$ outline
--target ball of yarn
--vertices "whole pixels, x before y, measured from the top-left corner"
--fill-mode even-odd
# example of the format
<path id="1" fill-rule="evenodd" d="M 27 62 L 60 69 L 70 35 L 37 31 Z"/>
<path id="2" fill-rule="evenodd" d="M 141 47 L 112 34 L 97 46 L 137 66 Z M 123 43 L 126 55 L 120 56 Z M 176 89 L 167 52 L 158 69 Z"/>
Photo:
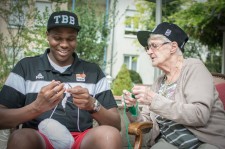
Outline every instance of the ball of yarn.
<path id="1" fill-rule="evenodd" d="M 73 137 L 67 128 L 63 125 L 57 121 L 53 119 L 48 118 L 40 122 L 40 124 L 38 126 L 39 131 L 47 137 L 52 145 L 55 149 L 71 149 L 74 143 L 74 139 Z"/>

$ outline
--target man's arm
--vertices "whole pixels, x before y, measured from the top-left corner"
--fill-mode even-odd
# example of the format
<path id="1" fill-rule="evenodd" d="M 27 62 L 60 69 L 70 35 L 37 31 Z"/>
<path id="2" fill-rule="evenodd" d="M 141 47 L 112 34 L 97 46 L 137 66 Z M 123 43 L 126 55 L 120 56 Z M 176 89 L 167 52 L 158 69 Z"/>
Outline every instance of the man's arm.
<path id="1" fill-rule="evenodd" d="M 89 111 L 93 111 L 94 109 L 94 103 L 96 99 L 91 96 L 90 95 L 88 89 L 80 86 L 78 86 L 71 88 L 67 89 L 67 90 L 71 95 L 73 99 L 73 103 L 80 109 L 86 110 Z M 120 115 L 117 109 L 118 108 L 112 108 L 108 110 L 101 106 L 99 111 L 92 114 L 92 117 L 101 125 L 108 125 L 116 127 L 119 131 L 121 128 L 121 124 Z"/>
<path id="2" fill-rule="evenodd" d="M 121 128 L 121 122 L 120 115 L 117 108 L 105 109 L 102 105 L 100 109 L 98 112 L 92 114 L 92 116 L 99 124 L 100 125 L 110 125 L 116 127 L 120 132 Z"/>
<path id="3" fill-rule="evenodd" d="M 15 109 L 10 109 L 2 105 L 0 105 L 0 129 L 13 128 L 24 122 L 28 121 L 55 107 L 63 98 L 63 94 L 65 91 L 64 86 L 65 85 L 56 81 L 52 81 L 50 84 L 42 88 L 37 97 L 32 103 L 23 107 Z"/>
<path id="4" fill-rule="evenodd" d="M 0 123 L 0 129 L 14 128 L 20 124 L 24 122 L 32 119 L 36 117 L 41 114 L 37 109 L 36 111 L 32 104 L 31 104 L 24 107 L 16 109 L 9 109 L 6 107 L 2 105 L 0 105 L 0 118 L 1 116 Z"/>

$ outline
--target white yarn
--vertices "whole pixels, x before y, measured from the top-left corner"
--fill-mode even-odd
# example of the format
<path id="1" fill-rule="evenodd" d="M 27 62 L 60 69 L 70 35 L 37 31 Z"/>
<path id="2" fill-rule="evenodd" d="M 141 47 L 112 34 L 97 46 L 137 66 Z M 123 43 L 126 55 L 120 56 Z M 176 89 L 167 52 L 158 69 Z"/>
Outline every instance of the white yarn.
<path id="1" fill-rule="evenodd" d="M 62 103 L 61 103 L 63 108 L 65 109 L 66 107 L 66 103 L 68 99 L 69 96 L 70 98 L 71 94 L 66 91 L 65 92 L 65 96 L 62 101 Z M 64 87 L 65 88 L 67 89 L 71 87 L 69 84 L 65 84 Z"/>
<path id="2" fill-rule="evenodd" d="M 72 96 L 69 94 L 71 93 L 65 92 L 65 96 L 62 101 L 62 106 L 65 110 L 66 106 L 66 103 L 68 99 L 68 97 Z"/>
<path id="3" fill-rule="evenodd" d="M 38 126 L 39 131 L 47 137 L 52 145 L 55 149 L 71 149 L 74 143 L 74 139 L 68 129 L 63 125 L 57 121 L 53 119 L 48 118 L 40 122 L 40 124 Z"/>

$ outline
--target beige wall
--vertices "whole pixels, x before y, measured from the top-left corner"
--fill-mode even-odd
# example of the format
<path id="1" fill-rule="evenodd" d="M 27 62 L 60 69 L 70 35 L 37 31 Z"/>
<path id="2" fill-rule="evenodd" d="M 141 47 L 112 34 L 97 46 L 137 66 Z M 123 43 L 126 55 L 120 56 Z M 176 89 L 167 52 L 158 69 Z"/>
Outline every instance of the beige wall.
<path id="1" fill-rule="evenodd" d="M 118 13 L 115 18 L 115 24 L 114 33 L 112 29 L 110 39 L 108 43 L 107 56 L 107 60 L 108 64 L 106 68 L 106 72 L 107 74 L 112 76 L 113 80 L 115 78 L 124 62 L 124 55 L 136 55 L 138 56 L 137 67 L 137 71 L 140 75 L 142 78 L 143 84 L 151 85 L 153 82 L 154 70 L 152 66 L 151 65 L 151 61 L 145 51 L 143 47 L 141 47 L 137 40 L 137 36 L 128 36 L 124 34 L 125 28 L 125 17 L 128 15 L 133 15 L 131 14 L 136 12 L 134 11 L 136 10 L 134 0 L 119 0 L 117 4 L 117 8 L 116 12 Z M 111 57 L 113 57 L 113 61 L 111 64 Z M 111 1 L 111 5 L 112 7 L 113 0 Z M 110 69 L 112 69 L 111 75 L 110 73 Z"/>

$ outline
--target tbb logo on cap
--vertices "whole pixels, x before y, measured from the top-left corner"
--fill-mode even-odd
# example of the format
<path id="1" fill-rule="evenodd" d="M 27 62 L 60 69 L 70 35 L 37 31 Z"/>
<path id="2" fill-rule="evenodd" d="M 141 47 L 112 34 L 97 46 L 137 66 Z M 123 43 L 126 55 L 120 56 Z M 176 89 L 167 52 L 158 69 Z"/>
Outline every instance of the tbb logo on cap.
<path id="1" fill-rule="evenodd" d="M 75 13 L 74 13 L 67 11 L 60 11 L 52 13 L 50 17 L 49 18 L 47 28 L 48 31 L 53 28 L 58 27 L 67 27 L 77 29 L 75 30 L 79 31 L 81 27 L 79 26 L 78 19 Z"/>
<path id="2" fill-rule="evenodd" d="M 54 16 L 55 24 L 60 24 L 60 23 L 64 24 L 68 24 L 75 25 L 75 18 L 73 16 L 63 15 L 56 15 L 58 16 Z"/>

